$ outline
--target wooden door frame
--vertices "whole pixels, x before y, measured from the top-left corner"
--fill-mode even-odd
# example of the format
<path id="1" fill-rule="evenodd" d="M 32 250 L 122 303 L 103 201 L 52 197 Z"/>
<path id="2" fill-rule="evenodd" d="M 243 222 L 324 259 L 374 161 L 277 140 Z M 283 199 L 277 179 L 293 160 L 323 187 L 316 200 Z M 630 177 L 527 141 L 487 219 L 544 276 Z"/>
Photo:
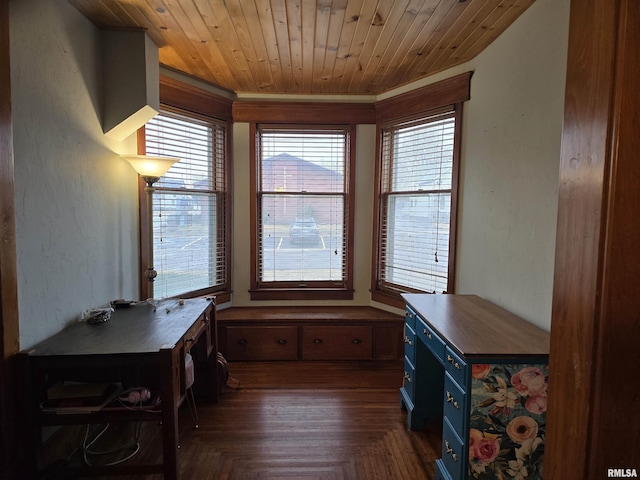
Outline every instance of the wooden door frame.
<path id="1" fill-rule="evenodd" d="M 16 478 L 18 461 L 16 409 L 13 363 L 12 358 L 19 348 L 19 339 L 17 283 L 16 247 L 14 181 L 13 141 L 12 124 L 9 25 L 9 0 L 0 0 L 0 341 L 0 357 L 2 362 L 0 366 L 0 470 L 2 478 Z"/>
<path id="2" fill-rule="evenodd" d="M 549 395 L 544 480 L 584 479 L 593 480 L 611 477 L 609 469 L 633 469 L 640 476 L 640 419 L 633 401 L 640 397 L 640 387 L 633 374 L 640 366 L 638 351 L 640 324 L 640 304 L 637 290 L 640 283 L 640 249 L 636 246 L 640 233 L 640 165 L 637 159 L 640 143 L 637 127 L 640 116 L 640 91 L 636 85 L 640 70 L 640 33 L 637 28 L 640 18 L 640 3 L 635 0 L 573 0 L 571 4 L 567 74 L 560 168 L 555 274 L 552 308 Z"/>

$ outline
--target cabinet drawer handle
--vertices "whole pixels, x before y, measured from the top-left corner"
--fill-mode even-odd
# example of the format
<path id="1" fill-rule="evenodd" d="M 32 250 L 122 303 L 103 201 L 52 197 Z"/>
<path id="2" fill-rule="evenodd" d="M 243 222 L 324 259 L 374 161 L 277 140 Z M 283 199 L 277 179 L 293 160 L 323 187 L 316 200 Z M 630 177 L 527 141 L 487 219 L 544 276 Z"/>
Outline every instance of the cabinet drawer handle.
<path id="1" fill-rule="evenodd" d="M 240 345 L 247 345 L 248 343 L 249 342 L 245 339 L 240 339 L 236 342 Z"/>
<path id="2" fill-rule="evenodd" d="M 458 402 L 454 400 L 453 396 L 452 395 L 448 390 L 446 393 L 447 398 L 447 402 L 452 404 L 456 409 L 458 409 L 460 408 Z"/>
<path id="3" fill-rule="evenodd" d="M 408 381 L 410 384 L 412 380 L 411 381 L 411 376 L 406 372 L 404 372 L 404 379 Z"/>
<path id="4" fill-rule="evenodd" d="M 411 340 L 408 336 L 405 335 L 404 340 L 405 343 L 411 346 L 413 345 L 412 341 Z"/>
<path id="5" fill-rule="evenodd" d="M 460 370 L 461 367 L 459 363 L 455 361 L 453 357 L 452 356 L 448 354 L 447 357 L 447 361 L 453 365 L 456 369 Z"/>
<path id="6" fill-rule="evenodd" d="M 452 458 L 456 463 L 457 461 L 457 454 L 453 452 L 455 451 L 450 447 L 449 441 L 445 440 L 446 453 L 450 454 Z"/>
<path id="7" fill-rule="evenodd" d="M 279 339 L 278 338 L 277 343 L 281 345 L 284 345 L 288 342 L 284 339 Z"/>
<path id="8" fill-rule="evenodd" d="M 314 343 L 316 344 L 320 344 L 323 343 L 323 340 L 319 338 L 315 338 L 317 339 L 314 339 Z"/>
<path id="9" fill-rule="evenodd" d="M 423 332 L 429 340 L 432 340 L 433 338 L 432 334 L 426 329 L 424 329 Z"/>
<path id="10" fill-rule="evenodd" d="M 358 345 L 356 344 L 361 344 L 362 342 L 363 341 L 357 338 L 352 340 L 352 343 Z"/>

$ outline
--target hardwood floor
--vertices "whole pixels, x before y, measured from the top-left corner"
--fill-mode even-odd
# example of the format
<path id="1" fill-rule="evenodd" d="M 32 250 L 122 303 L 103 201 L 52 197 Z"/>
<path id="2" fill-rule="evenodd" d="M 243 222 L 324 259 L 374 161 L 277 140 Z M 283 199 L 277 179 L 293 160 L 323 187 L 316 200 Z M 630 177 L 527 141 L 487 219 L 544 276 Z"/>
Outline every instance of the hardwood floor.
<path id="1" fill-rule="evenodd" d="M 400 409 L 398 388 L 402 377 L 402 365 L 394 362 L 289 362 L 259 363 L 231 363 L 231 375 L 240 382 L 240 389 L 226 389 L 217 405 L 198 404 L 199 429 L 192 429 L 193 421 L 185 404 L 180 412 L 181 448 L 179 455 L 180 474 L 183 480 L 258 480 L 416 480 L 433 478 L 434 462 L 440 449 L 439 426 L 420 432 L 409 432 L 406 427 L 406 413 Z M 160 451 L 159 427 L 144 428 L 141 435 L 139 459 L 151 458 Z M 127 442 L 131 436 L 130 427 L 113 430 L 111 440 L 105 437 L 105 442 Z M 163 475 L 142 475 L 135 477 L 119 477 L 142 480 L 161 479 Z"/>

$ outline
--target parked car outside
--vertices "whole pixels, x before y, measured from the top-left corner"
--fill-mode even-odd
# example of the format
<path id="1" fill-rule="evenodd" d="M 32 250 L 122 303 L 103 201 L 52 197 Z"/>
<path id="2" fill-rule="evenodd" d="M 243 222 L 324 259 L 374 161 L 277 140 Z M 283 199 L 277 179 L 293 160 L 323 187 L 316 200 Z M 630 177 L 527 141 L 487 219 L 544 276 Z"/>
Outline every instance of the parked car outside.
<path id="1" fill-rule="evenodd" d="M 296 218 L 292 225 L 291 225 L 289 234 L 292 244 L 301 244 L 301 243 L 309 245 L 318 243 L 320 240 L 320 233 L 316 221 L 313 217 L 306 217 L 302 218 Z"/>

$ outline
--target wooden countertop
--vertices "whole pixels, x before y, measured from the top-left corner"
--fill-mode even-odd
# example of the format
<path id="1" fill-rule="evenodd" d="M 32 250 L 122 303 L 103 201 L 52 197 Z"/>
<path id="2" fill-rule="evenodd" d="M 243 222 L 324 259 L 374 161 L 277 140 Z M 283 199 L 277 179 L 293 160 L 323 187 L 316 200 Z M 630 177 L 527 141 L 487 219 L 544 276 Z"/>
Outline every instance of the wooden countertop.
<path id="1" fill-rule="evenodd" d="M 549 333 L 541 328 L 523 319 L 495 304 L 476 295 L 436 294 L 403 294 L 402 296 L 409 306 L 425 320 L 442 338 L 447 340 L 458 352 L 467 357 L 480 356 L 544 356 L 549 354 Z"/>
<path id="2" fill-rule="evenodd" d="M 185 299 L 183 305 L 179 305 L 179 299 L 170 299 L 159 302 L 156 308 L 145 302 L 135 304 L 128 308 L 115 310 L 108 321 L 96 324 L 82 322 L 72 325 L 33 347 L 27 353 L 33 356 L 95 355 L 152 353 L 157 352 L 162 348 L 173 348 L 211 303 L 208 299 Z"/>

